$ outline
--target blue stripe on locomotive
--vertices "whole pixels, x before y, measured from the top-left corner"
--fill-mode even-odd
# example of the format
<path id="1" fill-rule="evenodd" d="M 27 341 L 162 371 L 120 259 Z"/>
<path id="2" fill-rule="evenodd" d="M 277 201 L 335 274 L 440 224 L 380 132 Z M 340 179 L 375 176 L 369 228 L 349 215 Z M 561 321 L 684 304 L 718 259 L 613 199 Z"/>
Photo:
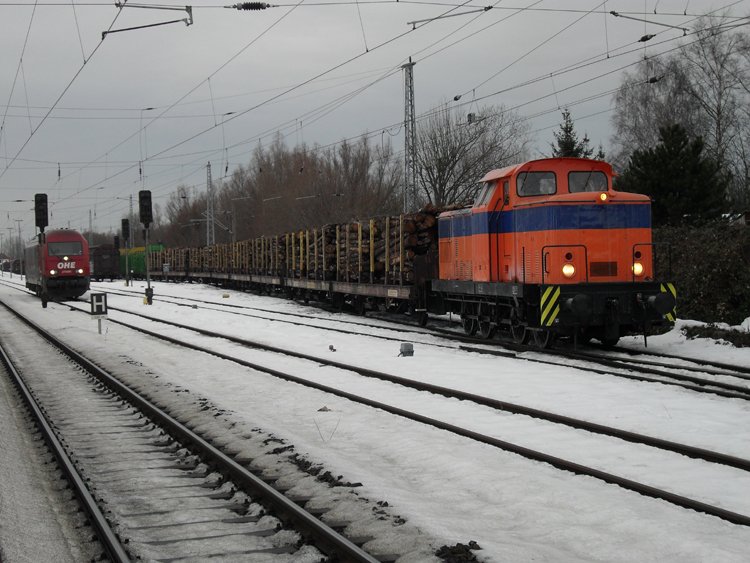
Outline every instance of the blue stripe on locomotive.
<path id="1" fill-rule="evenodd" d="M 476 234 L 490 234 L 555 230 L 647 228 L 651 228 L 651 213 L 649 205 L 641 204 L 596 204 L 592 205 L 566 205 L 531 207 L 531 208 L 457 215 L 444 218 L 439 221 L 439 237 L 444 238 L 469 236 Z"/>

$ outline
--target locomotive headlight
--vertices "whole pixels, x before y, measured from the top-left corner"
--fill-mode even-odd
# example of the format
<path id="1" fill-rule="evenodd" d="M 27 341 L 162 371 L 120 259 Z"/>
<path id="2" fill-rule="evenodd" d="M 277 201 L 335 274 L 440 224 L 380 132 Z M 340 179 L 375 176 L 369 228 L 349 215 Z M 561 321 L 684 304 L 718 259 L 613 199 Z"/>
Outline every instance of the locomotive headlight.
<path id="1" fill-rule="evenodd" d="M 85 271 L 81 268 L 80 267 L 77 271 L 78 274 L 83 274 L 84 272 Z"/>
<path id="2" fill-rule="evenodd" d="M 52 270 L 49 270 L 49 274 L 52 276 L 56 275 L 57 273 L 58 272 L 54 269 L 50 269 Z"/>
<path id="3" fill-rule="evenodd" d="M 63 259 L 63 261 L 67 262 L 69 261 L 69 257 L 68 256 L 64 256 Z"/>
<path id="4" fill-rule="evenodd" d="M 608 197 L 607 193 L 602 192 L 599 197 L 602 202 L 605 202 L 608 198 Z"/>
<path id="5" fill-rule="evenodd" d="M 562 267 L 562 272 L 565 277 L 570 278 L 574 276 L 575 274 L 575 268 L 573 264 L 569 263 L 565 263 Z"/>
<path id="6" fill-rule="evenodd" d="M 634 262 L 633 267 L 633 272 L 635 276 L 639 276 L 643 275 L 644 271 L 644 268 L 641 262 Z"/>

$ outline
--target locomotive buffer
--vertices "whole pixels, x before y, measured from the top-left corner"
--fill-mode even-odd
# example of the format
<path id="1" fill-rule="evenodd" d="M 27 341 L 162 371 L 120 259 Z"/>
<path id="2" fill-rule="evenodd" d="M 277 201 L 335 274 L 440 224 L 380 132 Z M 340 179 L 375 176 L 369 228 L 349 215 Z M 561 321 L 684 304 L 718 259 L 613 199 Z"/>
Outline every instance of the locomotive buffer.
<path id="1" fill-rule="evenodd" d="M 100 335 L 102 332 L 102 320 L 107 318 L 107 293 L 91 293 L 90 296 L 91 313 L 91 318 L 98 320 L 98 331 Z"/>

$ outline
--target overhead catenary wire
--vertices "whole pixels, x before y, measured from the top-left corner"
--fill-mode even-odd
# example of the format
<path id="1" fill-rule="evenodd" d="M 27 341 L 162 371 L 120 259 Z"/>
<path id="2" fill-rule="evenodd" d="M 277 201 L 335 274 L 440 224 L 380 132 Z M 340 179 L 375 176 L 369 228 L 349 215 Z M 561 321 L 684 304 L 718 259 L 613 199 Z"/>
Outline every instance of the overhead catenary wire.
<path id="1" fill-rule="evenodd" d="M 71 6 L 76 27 L 83 63 L 85 64 L 86 60 L 85 50 L 84 50 L 80 27 L 76 10 L 76 5 L 74 0 L 71 0 Z"/>
<path id="2" fill-rule="evenodd" d="M 152 160 L 151 155 L 149 155 L 149 160 Z M 307 120 L 304 122 L 309 123 L 309 120 Z M 332 111 L 332 109 L 331 109 L 327 111 Z M 159 158 L 158 156 L 157 158 Z"/>
<path id="3" fill-rule="evenodd" d="M 26 50 L 37 7 L 35 2 L 25 36 L 14 78 L 9 93 L 8 103 L 6 106 L 3 117 L 2 122 L 0 122 L 0 140 L 2 142 L 5 131 L 6 119 L 9 105 L 12 99 L 18 78 L 22 68 L 23 60 Z"/>
<path id="4" fill-rule="evenodd" d="M 104 38 L 102 38 L 95 47 L 87 61 L 82 64 L 58 96 L 48 111 L 33 130 L 29 136 L 16 153 L 5 166 L 0 173 L 0 179 L 2 179 L 18 157 L 23 151 L 34 136 L 37 131 L 41 128 L 60 101 L 65 95 L 82 72 L 86 65 L 102 45 Z M 110 29 L 113 27 L 122 12 L 122 8 L 119 8 L 110 25 Z"/>
<path id="5" fill-rule="evenodd" d="M 375 50 L 383 47 L 411 33 L 414 30 L 407 30 L 381 42 L 368 51 L 364 51 L 345 60 L 307 79 L 277 95 L 271 97 L 251 107 L 236 113 L 223 121 L 224 123 L 232 121 L 265 105 L 275 100 L 312 82 L 317 79 L 349 64 L 359 59 L 363 56 Z M 154 154 L 154 156 L 158 156 L 167 153 L 180 146 L 199 137 L 212 130 L 215 127 L 210 127 L 200 131 L 189 137 L 171 145 L 164 149 Z"/>
<path id="6" fill-rule="evenodd" d="M 201 152 L 201 154 L 204 154 L 204 152 Z M 358 137 L 361 135 L 356 136 Z M 355 138 L 357 137 L 352 137 Z"/>
<path id="7" fill-rule="evenodd" d="M 537 99 L 530 101 L 522 105 L 527 105 L 528 103 L 532 103 L 535 101 L 537 101 Z M 628 66 L 633 66 L 631 65 L 633 64 L 637 64 L 637 62 L 635 63 L 633 63 L 630 65 L 626 65 L 626 67 L 622 67 L 619 69 L 617 70 L 622 70 L 620 69 L 625 68 Z M 682 48 L 682 46 L 679 46 L 674 49 Z M 420 120 L 421 119 L 425 116 L 420 116 Z M 332 143 L 332 145 L 338 144 L 336 143 Z M 204 152 L 201 152 L 201 154 L 204 154 Z M 359 137 L 359 136 L 360 135 L 356 136 Z M 357 137 L 352 137 L 355 138 Z"/>
<path id="8" fill-rule="evenodd" d="M 560 29 L 518 57 L 514 59 L 488 78 L 458 95 L 460 96 L 465 95 L 470 92 L 475 91 L 480 88 L 499 75 L 539 49 L 561 34 L 580 22 L 585 18 L 592 14 L 594 10 L 606 4 L 606 0 L 597 5 L 595 8 L 585 13 L 569 24 L 564 26 Z"/>
<path id="9" fill-rule="evenodd" d="M 214 76 L 238 57 L 251 46 L 275 27 L 296 9 L 304 0 L 300 0 L 294 7 L 275 20 L 275 21 L 243 47 L 215 70 L 209 77 Z M 151 120 L 146 126 L 147 127 L 182 101 L 199 88 L 206 80 L 202 80 L 177 100 L 164 109 L 159 115 Z M 115 148 L 118 148 L 131 139 L 137 134 L 140 134 L 140 130 L 134 133 L 119 143 Z M 95 187 L 96 186 L 92 185 L 73 194 L 68 197 L 72 197 Z M 98 162 L 103 156 L 99 156 L 91 162 Z M 119 175 L 134 167 L 132 166 L 126 169 L 117 174 Z"/>

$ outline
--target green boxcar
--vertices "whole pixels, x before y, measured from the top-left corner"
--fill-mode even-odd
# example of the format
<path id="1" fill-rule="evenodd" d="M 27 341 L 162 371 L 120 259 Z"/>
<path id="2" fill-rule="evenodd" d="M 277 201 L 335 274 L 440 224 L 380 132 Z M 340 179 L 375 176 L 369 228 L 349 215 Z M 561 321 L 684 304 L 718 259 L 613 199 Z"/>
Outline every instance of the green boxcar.
<path id="1" fill-rule="evenodd" d="M 126 270 L 126 255 L 131 278 L 145 278 L 146 271 L 145 258 L 145 246 L 141 246 L 128 249 L 120 249 L 120 270 L 124 277 Z M 158 252 L 164 250 L 164 245 L 160 244 L 149 244 L 149 252 Z"/>

